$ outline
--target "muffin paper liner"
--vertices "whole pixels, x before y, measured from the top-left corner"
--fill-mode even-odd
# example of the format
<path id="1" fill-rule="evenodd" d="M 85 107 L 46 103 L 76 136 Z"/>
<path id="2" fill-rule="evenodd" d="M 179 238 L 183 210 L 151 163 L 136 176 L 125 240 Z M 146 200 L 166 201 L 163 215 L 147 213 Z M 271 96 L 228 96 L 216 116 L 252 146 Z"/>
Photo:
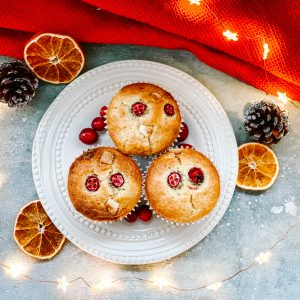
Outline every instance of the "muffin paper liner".
<path id="1" fill-rule="evenodd" d="M 153 213 L 153 215 L 156 215 L 156 217 L 168 223 L 174 224 L 177 226 L 188 226 L 190 225 L 199 223 L 204 220 L 207 216 L 205 216 L 196 221 L 192 222 L 189 222 L 185 223 L 172 221 L 158 214 L 155 210 L 151 205 L 147 197 L 145 189 L 145 184 L 146 176 L 150 167 L 155 159 L 161 155 L 160 153 L 159 155 L 155 155 L 152 160 L 149 161 L 144 171 L 143 172 L 143 192 L 146 203 L 149 207 Z M 182 149 L 177 146 L 172 148 L 170 147 L 161 154 L 168 152 L 168 150 L 177 149 Z"/>
<path id="2" fill-rule="evenodd" d="M 141 203 L 145 196 L 144 189 L 143 184 L 144 186 L 144 173 L 140 170 L 142 170 L 140 163 L 137 159 L 136 157 L 125 155 L 127 156 L 134 160 L 141 172 L 142 178 L 142 190 L 141 195 L 135 206 L 133 208 L 128 214 L 128 215 L 121 217 L 116 220 L 105 221 L 95 220 L 91 220 L 95 223 L 108 224 L 113 224 L 113 223 L 121 221 L 131 214 L 134 209 L 139 206 L 139 203 Z M 98 143 L 94 145 L 90 145 L 89 148 L 80 153 L 75 157 L 77 157 L 86 152 L 89 150 L 94 149 L 100 147 L 109 147 L 118 150 L 115 146 L 109 145 L 108 145 L 105 143 L 99 144 L 101 143 Z M 86 219 L 90 220 L 92 219 L 89 219 L 84 215 L 77 211 L 76 211 L 79 215 Z"/>
<path id="3" fill-rule="evenodd" d="M 183 126 L 180 126 L 179 134 L 178 135 L 172 145 L 173 147 L 175 143 L 183 143 L 177 139 L 180 137 L 180 133 L 182 132 L 182 127 Z M 181 123 L 181 125 L 183 124 L 182 123 L 186 123 L 183 117 L 182 116 Z"/>
<path id="4" fill-rule="evenodd" d="M 107 130 L 108 130 L 107 119 L 105 116 L 101 118 L 105 119 L 104 120 L 104 125 L 105 123 L 104 129 Z M 106 109 L 106 111 L 107 111 L 107 110 Z"/>

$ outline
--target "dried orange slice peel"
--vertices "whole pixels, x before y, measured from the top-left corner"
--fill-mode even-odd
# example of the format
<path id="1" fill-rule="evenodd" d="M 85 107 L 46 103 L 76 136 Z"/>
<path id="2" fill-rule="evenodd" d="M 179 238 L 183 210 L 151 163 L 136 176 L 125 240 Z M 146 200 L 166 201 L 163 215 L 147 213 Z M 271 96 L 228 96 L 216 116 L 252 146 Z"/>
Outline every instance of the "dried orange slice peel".
<path id="1" fill-rule="evenodd" d="M 84 65 L 84 56 L 78 44 L 69 36 L 50 33 L 44 33 L 34 36 L 26 45 L 24 51 L 24 59 L 31 70 L 41 79 L 45 81 L 57 84 L 62 83 L 67 83 L 73 80 L 81 71 Z"/>
<path id="2" fill-rule="evenodd" d="M 59 232 L 46 213 L 42 206 L 40 201 L 36 200 L 31 202 L 23 207 L 17 216 L 14 229 L 14 237 L 17 243 L 24 252 L 33 257 L 41 259 L 50 259 L 59 252 L 66 238 Z"/>
<path id="3" fill-rule="evenodd" d="M 268 189 L 274 182 L 277 177 L 279 170 L 279 166 L 278 161 L 275 154 L 271 149 L 264 145 L 257 143 L 249 143 L 241 145 L 238 149 L 239 159 L 239 169 L 237 181 L 237 186 L 244 189 L 251 190 L 255 190 L 255 191 Z"/>

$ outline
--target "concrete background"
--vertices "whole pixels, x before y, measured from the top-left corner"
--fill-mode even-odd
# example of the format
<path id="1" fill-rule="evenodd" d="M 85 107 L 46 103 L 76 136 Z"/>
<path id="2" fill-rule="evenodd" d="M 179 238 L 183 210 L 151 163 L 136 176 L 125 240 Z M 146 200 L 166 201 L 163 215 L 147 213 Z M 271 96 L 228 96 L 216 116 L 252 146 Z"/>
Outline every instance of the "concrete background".
<path id="1" fill-rule="evenodd" d="M 275 185 L 264 193 L 245 192 L 237 188 L 228 210 L 216 228 L 204 240 L 187 252 L 173 259 L 157 264 L 138 267 L 118 266 L 93 257 L 67 242 L 59 255 L 49 261 L 40 262 L 28 257 L 20 251 L 14 240 L 12 235 L 15 218 L 21 207 L 37 197 L 31 173 L 31 151 L 33 139 L 40 120 L 51 103 L 65 86 L 61 85 L 57 86 L 41 82 L 35 99 L 24 109 L 9 109 L 6 105 L 0 104 L 0 262 L 18 261 L 26 265 L 28 274 L 37 279 L 57 279 L 65 275 L 68 281 L 82 275 L 94 285 L 102 276 L 116 278 L 126 276 L 150 279 L 157 274 L 163 275 L 175 286 L 190 288 L 217 281 L 229 276 L 248 264 L 262 251 L 266 250 L 283 235 L 289 226 L 299 220 L 300 190 L 300 117 L 300 103 L 286 105 L 290 112 L 291 131 L 289 135 L 273 148 L 278 157 L 281 170 Z M 129 282 L 116 284 L 112 287 L 98 292 L 91 291 L 80 281 L 69 286 L 65 295 L 54 284 L 12 279 L 4 273 L 4 268 L 0 272 L 0 299 L 155 299 L 245 299 L 249 300 L 300 299 L 300 226 L 291 231 L 286 240 L 275 249 L 269 263 L 262 265 L 258 265 L 223 285 L 218 291 L 204 290 L 189 292 L 175 292 L 166 288 L 161 289 L 138 282 Z M 242 127 L 243 110 L 246 103 L 266 99 L 277 99 L 207 66 L 190 53 L 184 51 L 132 46 L 104 45 L 83 45 L 87 60 L 84 71 L 109 62 L 126 59 L 138 59 L 151 60 L 171 65 L 188 73 L 205 85 L 218 99 L 228 114 L 235 132 L 238 144 L 249 141 Z M 6 57 L 0 57 L 0 62 L 7 61 Z"/>

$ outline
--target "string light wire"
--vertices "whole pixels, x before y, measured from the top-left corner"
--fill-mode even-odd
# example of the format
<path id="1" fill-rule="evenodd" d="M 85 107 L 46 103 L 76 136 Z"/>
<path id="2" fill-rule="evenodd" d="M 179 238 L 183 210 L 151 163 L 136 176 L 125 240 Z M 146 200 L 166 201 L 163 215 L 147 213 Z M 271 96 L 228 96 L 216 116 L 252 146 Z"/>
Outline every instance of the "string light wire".
<path id="1" fill-rule="evenodd" d="M 240 269 L 231 275 L 215 282 L 191 288 L 184 288 L 178 287 L 174 285 L 169 284 L 165 278 L 161 277 L 153 280 L 136 277 L 121 277 L 110 281 L 103 284 L 100 289 L 103 290 L 106 288 L 110 287 L 119 282 L 137 282 L 149 285 L 156 287 L 162 288 L 162 287 L 182 292 L 197 291 L 205 289 L 216 291 L 221 288 L 223 284 L 237 277 L 241 274 L 244 273 L 258 265 L 268 263 L 272 255 L 272 251 L 276 248 L 283 242 L 288 239 L 290 232 L 295 228 L 300 225 L 300 219 L 297 222 L 288 227 L 284 234 L 268 249 L 264 252 L 261 252 L 254 260 L 244 267 Z M 55 284 L 64 291 L 66 290 L 68 286 L 73 284 L 76 282 L 81 281 L 90 289 L 99 290 L 99 287 L 93 285 L 87 281 L 84 277 L 80 276 L 70 281 L 67 281 L 65 275 L 61 279 L 53 280 L 40 280 L 22 273 L 18 276 L 38 283 L 47 284 Z M 9 271 L 13 268 L 13 265 L 9 266 L 8 264 L 1 263 L 1 266 L 5 269 Z"/>
<path id="2" fill-rule="evenodd" d="M 190 4 L 204 5 L 207 9 L 213 15 L 216 20 L 218 25 L 223 31 L 223 35 L 229 40 L 237 41 L 239 37 L 256 41 L 259 39 L 262 41 L 263 53 L 263 68 L 266 78 L 268 85 L 270 84 L 267 69 L 266 61 L 270 50 L 269 45 L 270 44 L 266 43 L 264 37 L 257 35 L 251 37 L 249 36 L 241 36 L 237 33 L 234 33 L 224 27 L 222 22 L 218 16 L 210 7 L 205 1 L 206 0 L 189 0 Z M 285 95 L 284 101 L 282 100 L 283 96 L 278 95 L 280 94 L 284 94 L 284 93 L 277 92 L 278 96 L 279 97 L 277 98 L 283 102 L 289 102 L 295 107 L 299 110 L 299 106 L 295 104 L 292 100 Z M 229 46 L 233 51 L 232 43 L 230 43 Z"/>

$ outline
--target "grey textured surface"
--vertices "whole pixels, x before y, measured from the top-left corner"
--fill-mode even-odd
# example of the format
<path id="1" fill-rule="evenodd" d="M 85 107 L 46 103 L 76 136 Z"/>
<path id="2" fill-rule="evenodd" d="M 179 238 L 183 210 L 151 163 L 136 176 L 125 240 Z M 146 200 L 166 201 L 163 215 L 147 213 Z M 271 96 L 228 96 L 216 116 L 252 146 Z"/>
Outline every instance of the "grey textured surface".
<path id="1" fill-rule="evenodd" d="M 294 223 L 299 219 L 300 189 L 300 110 L 290 103 L 285 106 L 290 110 L 291 132 L 282 142 L 272 148 L 278 156 L 281 169 L 278 179 L 272 188 L 263 193 L 252 193 L 236 189 L 231 203 L 224 217 L 207 238 L 185 253 L 173 259 L 157 264 L 138 267 L 120 266 L 94 258 L 67 242 L 59 255 L 49 261 L 39 262 L 28 257 L 20 251 L 13 238 L 12 234 L 15 218 L 20 208 L 29 201 L 37 198 L 31 171 L 31 149 L 34 136 L 39 122 L 47 108 L 64 87 L 44 83 L 40 83 L 40 87 L 34 100 L 25 109 L 15 110 L 0 104 L 0 202 L 0 262 L 19 261 L 27 266 L 27 273 L 37 279 L 56 279 L 65 275 L 68 281 L 83 275 L 91 284 L 95 284 L 104 276 L 110 276 L 115 279 L 124 276 L 150 279 L 157 274 L 165 275 L 176 286 L 190 288 L 217 281 L 229 276 L 253 260 L 259 253 L 267 249 L 282 236 L 290 224 Z M 85 285 L 79 281 L 69 286 L 65 295 L 53 284 L 11 279 L 5 274 L 4 270 L 0 270 L 0 299 L 191 299 L 268 299 L 300 299 L 300 227 L 293 230 L 285 241 L 276 248 L 269 263 L 257 266 L 226 283 L 218 291 L 204 290 L 189 292 L 175 292 L 165 288 L 161 289 L 138 282 L 129 282 L 117 284 L 110 288 L 97 292 L 87 289 Z M 276 99 L 239 81 L 209 67 L 198 61 L 196 57 L 185 51 L 129 46 L 99 45 L 85 45 L 84 49 L 87 59 L 84 71 L 109 62 L 126 59 L 140 59 L 158 61 L 178 68 L 193 76 L 206 86 L 218 99 L 228 114 L 233 126 L 239 144 L 246 142 L 247 137 L 242 128 L 242 115 L 245 104 L 265 98 Z M 8 59 L 1 56 L 0 63 Z"/>

